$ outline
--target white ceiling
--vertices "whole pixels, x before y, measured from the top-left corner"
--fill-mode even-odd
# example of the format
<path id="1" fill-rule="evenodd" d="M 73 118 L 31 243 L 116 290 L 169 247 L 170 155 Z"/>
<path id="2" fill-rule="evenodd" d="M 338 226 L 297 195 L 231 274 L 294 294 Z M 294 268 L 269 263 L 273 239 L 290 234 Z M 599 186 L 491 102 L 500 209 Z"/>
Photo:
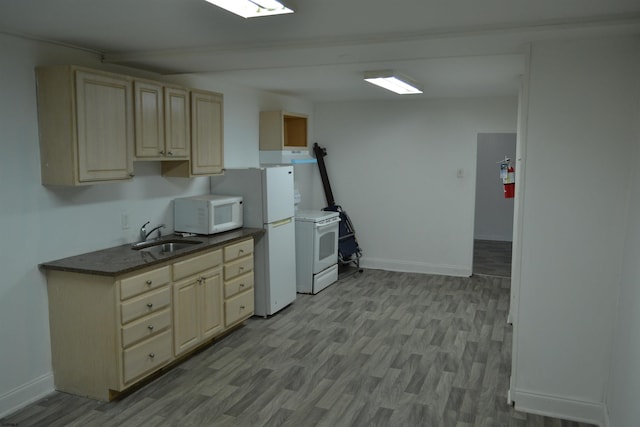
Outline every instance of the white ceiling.
<path id="1" fill-rule="evenodd" d="M 294 14 L 245 20 L 200 0 L 8 0 L 0 2 L 0 32 L 80 47 L 101 53 L 105 61 L 166 73 L 211 73 L 241 84 L 265 90 L 302 96 L 314 102 L 361 99 L 392 99 L 398 97 L 361 81 L 364 70 L 396 69 L 424 84 L 425 94 L 412 97 L 515 96 L 524 65 L 523 49 L 527 42 L 537 40 L 640 33 L 640 1 L 629 0 L 296 0 Z"/>

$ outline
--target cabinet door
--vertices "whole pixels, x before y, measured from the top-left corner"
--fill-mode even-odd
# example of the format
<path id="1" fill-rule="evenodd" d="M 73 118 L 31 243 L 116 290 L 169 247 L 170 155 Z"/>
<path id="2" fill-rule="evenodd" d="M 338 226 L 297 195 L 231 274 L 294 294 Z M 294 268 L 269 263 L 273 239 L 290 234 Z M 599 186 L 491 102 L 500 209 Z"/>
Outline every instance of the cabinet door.
<path id="1" fill-rule="evenodd" d="M 194 175 L 204 175 L 221 173 L 223 169 L 223 100 L 222 95 L 210 92 L 200 91 L 192 91 L 191 96 L 192 132 L 191 173 Z"/>
<path id="2" fill-rule="evenodd" d="M 164 124 L 163 89 L 161 85 L 151 82 L 134 81 L 135 112 L 135 151 L 136 157 L 158 157 L 164 155 L 164 143 L 165 145 Z"/>
<path id="3" fill-rule="evenodd" d="M 190 128 L 189 96 L 187 91 L 179 88 L 166 87 L 164 93 L 165 119 L 165 153 L 167 158 L 178 158 L 182 159 L 189 158 L 191 133 Z"/>
<path id="4" fill-rule="evenodd" d="M 201 330 L 203 339 L 214 336 L 223 329 L 222 316 L 222 286 L 221 269 L 210 270 L 205 274 L 200 286 L 201 294 L 200 298 L 201 304 Z"/>
<path id="5" fill-rule="evenodd" d="M 198 301 L 198 293 L 199 279 L 193 279 L 174 285 L 174 347 L 175 355 L 178 355 L 198 344 L 199 340 Z"/>
<path id="6" fill-rule="evenodd" d="M 77 137 L 78 151 L 79 182 L 94 181 L 129 179 L 133 171 L 132 149 L 133 145 L 133 125 L 132 92 L 130 80 L 86 71 L 78 70 L 75 76 L 76 90 Z"/>

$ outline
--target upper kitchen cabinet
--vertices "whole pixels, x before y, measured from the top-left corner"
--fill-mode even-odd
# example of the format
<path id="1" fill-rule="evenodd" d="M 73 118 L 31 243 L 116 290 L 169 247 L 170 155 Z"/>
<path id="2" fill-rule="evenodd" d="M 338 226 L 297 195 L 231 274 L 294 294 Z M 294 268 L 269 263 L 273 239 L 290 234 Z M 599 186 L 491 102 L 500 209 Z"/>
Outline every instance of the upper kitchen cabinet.
<path id="1" fill-rule="evenodd" d="M 300 114 L 281 111 L 264 111 L 260 113 L 259 138 L 259 146 L 260 150 L 273 150 L 277 151 L 286 150 L 303 150 L 308 148 L 307 137 L 307 126 L 308 116 Z"/>
<path id="2" fill-rule="evenodd" d="M 192 90 L 190 99 L 191 109 L 191 157 L 190 162 L 163 162 L 162 171 L 164 176 L 193 177 L 219 174 L 223 172 L 224 163 L 223 112 L 223 95 L 218 93 L 199 90 Z"/>
<path id="3" fill-rule="evenodd" d="M 42 181 L 43 185 L 84 185 L 97 183 L 130 180 L 133 175 L 134 120 L 133 107 L 132 84 L 130 77 L 72 66 L 53 66 L 36 68 Z"/>
<path id="4" fill-rule="evenodd" d="M 189 95 L 187 90 L 177 87 L 164 85 L 157 82 L 142 80 L 134 80 L 135 119 L 135 160 L 171 160 L 178 159 L 185 160 L 189 159 L 190 143 L 190 122 Z"/>

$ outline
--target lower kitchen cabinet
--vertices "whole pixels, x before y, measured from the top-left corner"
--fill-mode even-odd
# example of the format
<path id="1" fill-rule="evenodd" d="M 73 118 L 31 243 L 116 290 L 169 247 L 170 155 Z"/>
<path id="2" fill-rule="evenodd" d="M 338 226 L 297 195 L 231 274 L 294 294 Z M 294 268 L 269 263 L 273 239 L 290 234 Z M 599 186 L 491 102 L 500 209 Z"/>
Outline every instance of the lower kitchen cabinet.
<path id="1" fill-rule="evenodd" d="M 169 266 L 165 266 L 118 278 L 59 271 L 47 271 L 53 374 L 56 389 L 74 394 L 105 400 L 109 400 L 148 374 L 161 368 L 172 360 L 172 323 L 170 319 L 171 298 Z"/>
<path id="2" fill-rule="evenodd" d="M 253 238 L 182 257 L 115 277 L 47 269 L 52 360 L 55 388 L 61 391 L 102 400 L 110 400 L 153 373 L 174 362 L 240 324 L 253 314 Z"/>
<path id="3" fill-rule="evenodd" d="M 175 355 L 177 356 L 194 347 L 207 339 L 216 335 L 223 330 L 222 317 L 222 289 L 221 268 L 219 267 L 202 273 L 190 279 L 174 284 L 174 319 Z"/>
<path id="4" fill-rule="evenodd" d="M 224 248 L 224 278 L 225 282 L 224 289 L 224 297 L 225 327 L 230 327 L 246 319 L 254 314 L 254 276 L 253 267 L 254 263 L 253 254 L 253 239 L 243 241 L 229 245 Z"/>
<path id="5" fill-rule="evenodd" d="M 153 371 L 165 364 L 172 359 L 171 342 L 171 330 L 166 331 L 135 346 L 124 350 L 123 355 L 123 374 L 124 382 L 128 383 L 136 379 L 149 372 Z"/>

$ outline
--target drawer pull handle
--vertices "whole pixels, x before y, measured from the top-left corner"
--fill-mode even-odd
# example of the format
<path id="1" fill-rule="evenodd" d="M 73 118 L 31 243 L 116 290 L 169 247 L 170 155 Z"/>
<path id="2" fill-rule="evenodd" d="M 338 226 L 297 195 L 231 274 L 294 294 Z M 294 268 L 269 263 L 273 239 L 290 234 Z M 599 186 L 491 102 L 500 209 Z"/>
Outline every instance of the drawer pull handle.
<path id="1" fill-rule="evenodd" d="M 242 250 L 241 248 L 239 251 L 240 254 L 243 254 L 244 252 L 243 248 Z"/>
<path id="2" fill-rule="evenodd" d="M 240 272 L 244 271 L 244 267 L 242 266 L 241 266 L 239 267 L 239 271 L 242 271 Z"/>
<path id="3" fill-rule="evenodd" d="M 147 280 L 146 283 L 147 285 L 151 286 L 153 282 L 151 281 L 153 280 Z"/>
<path id="4" fill-rule="evenodd" d="M 153 304 L 152 303 L 148 303 L 146 304 L 148 308 L 152 308 L 153 306 Z"/>
<path id="5" fill-rule="evenodd" d="M 246 286 L 245 285 L 244 283 L 240 283 L 240 285 L 238 285 L 242 288 Z"/>
<path id="6" fill-rule="evenodd" d="M 243 305 L 239 307 L 241 308 L 239 309 L 244 310 L 245 308 L 245 306 Z"/>
<path id="7" fill-rule="evenodd" d="M 154 326 L 153 325 L 149 325 L 148 328 L 151 332 L 154 328 Z"/>
<path id="8" fill-rule="evenodd" d="M 154 353 L 150 353 L 149 356 L 149 357 L 153 359 L 155 356 L 155 354 Z"/>

